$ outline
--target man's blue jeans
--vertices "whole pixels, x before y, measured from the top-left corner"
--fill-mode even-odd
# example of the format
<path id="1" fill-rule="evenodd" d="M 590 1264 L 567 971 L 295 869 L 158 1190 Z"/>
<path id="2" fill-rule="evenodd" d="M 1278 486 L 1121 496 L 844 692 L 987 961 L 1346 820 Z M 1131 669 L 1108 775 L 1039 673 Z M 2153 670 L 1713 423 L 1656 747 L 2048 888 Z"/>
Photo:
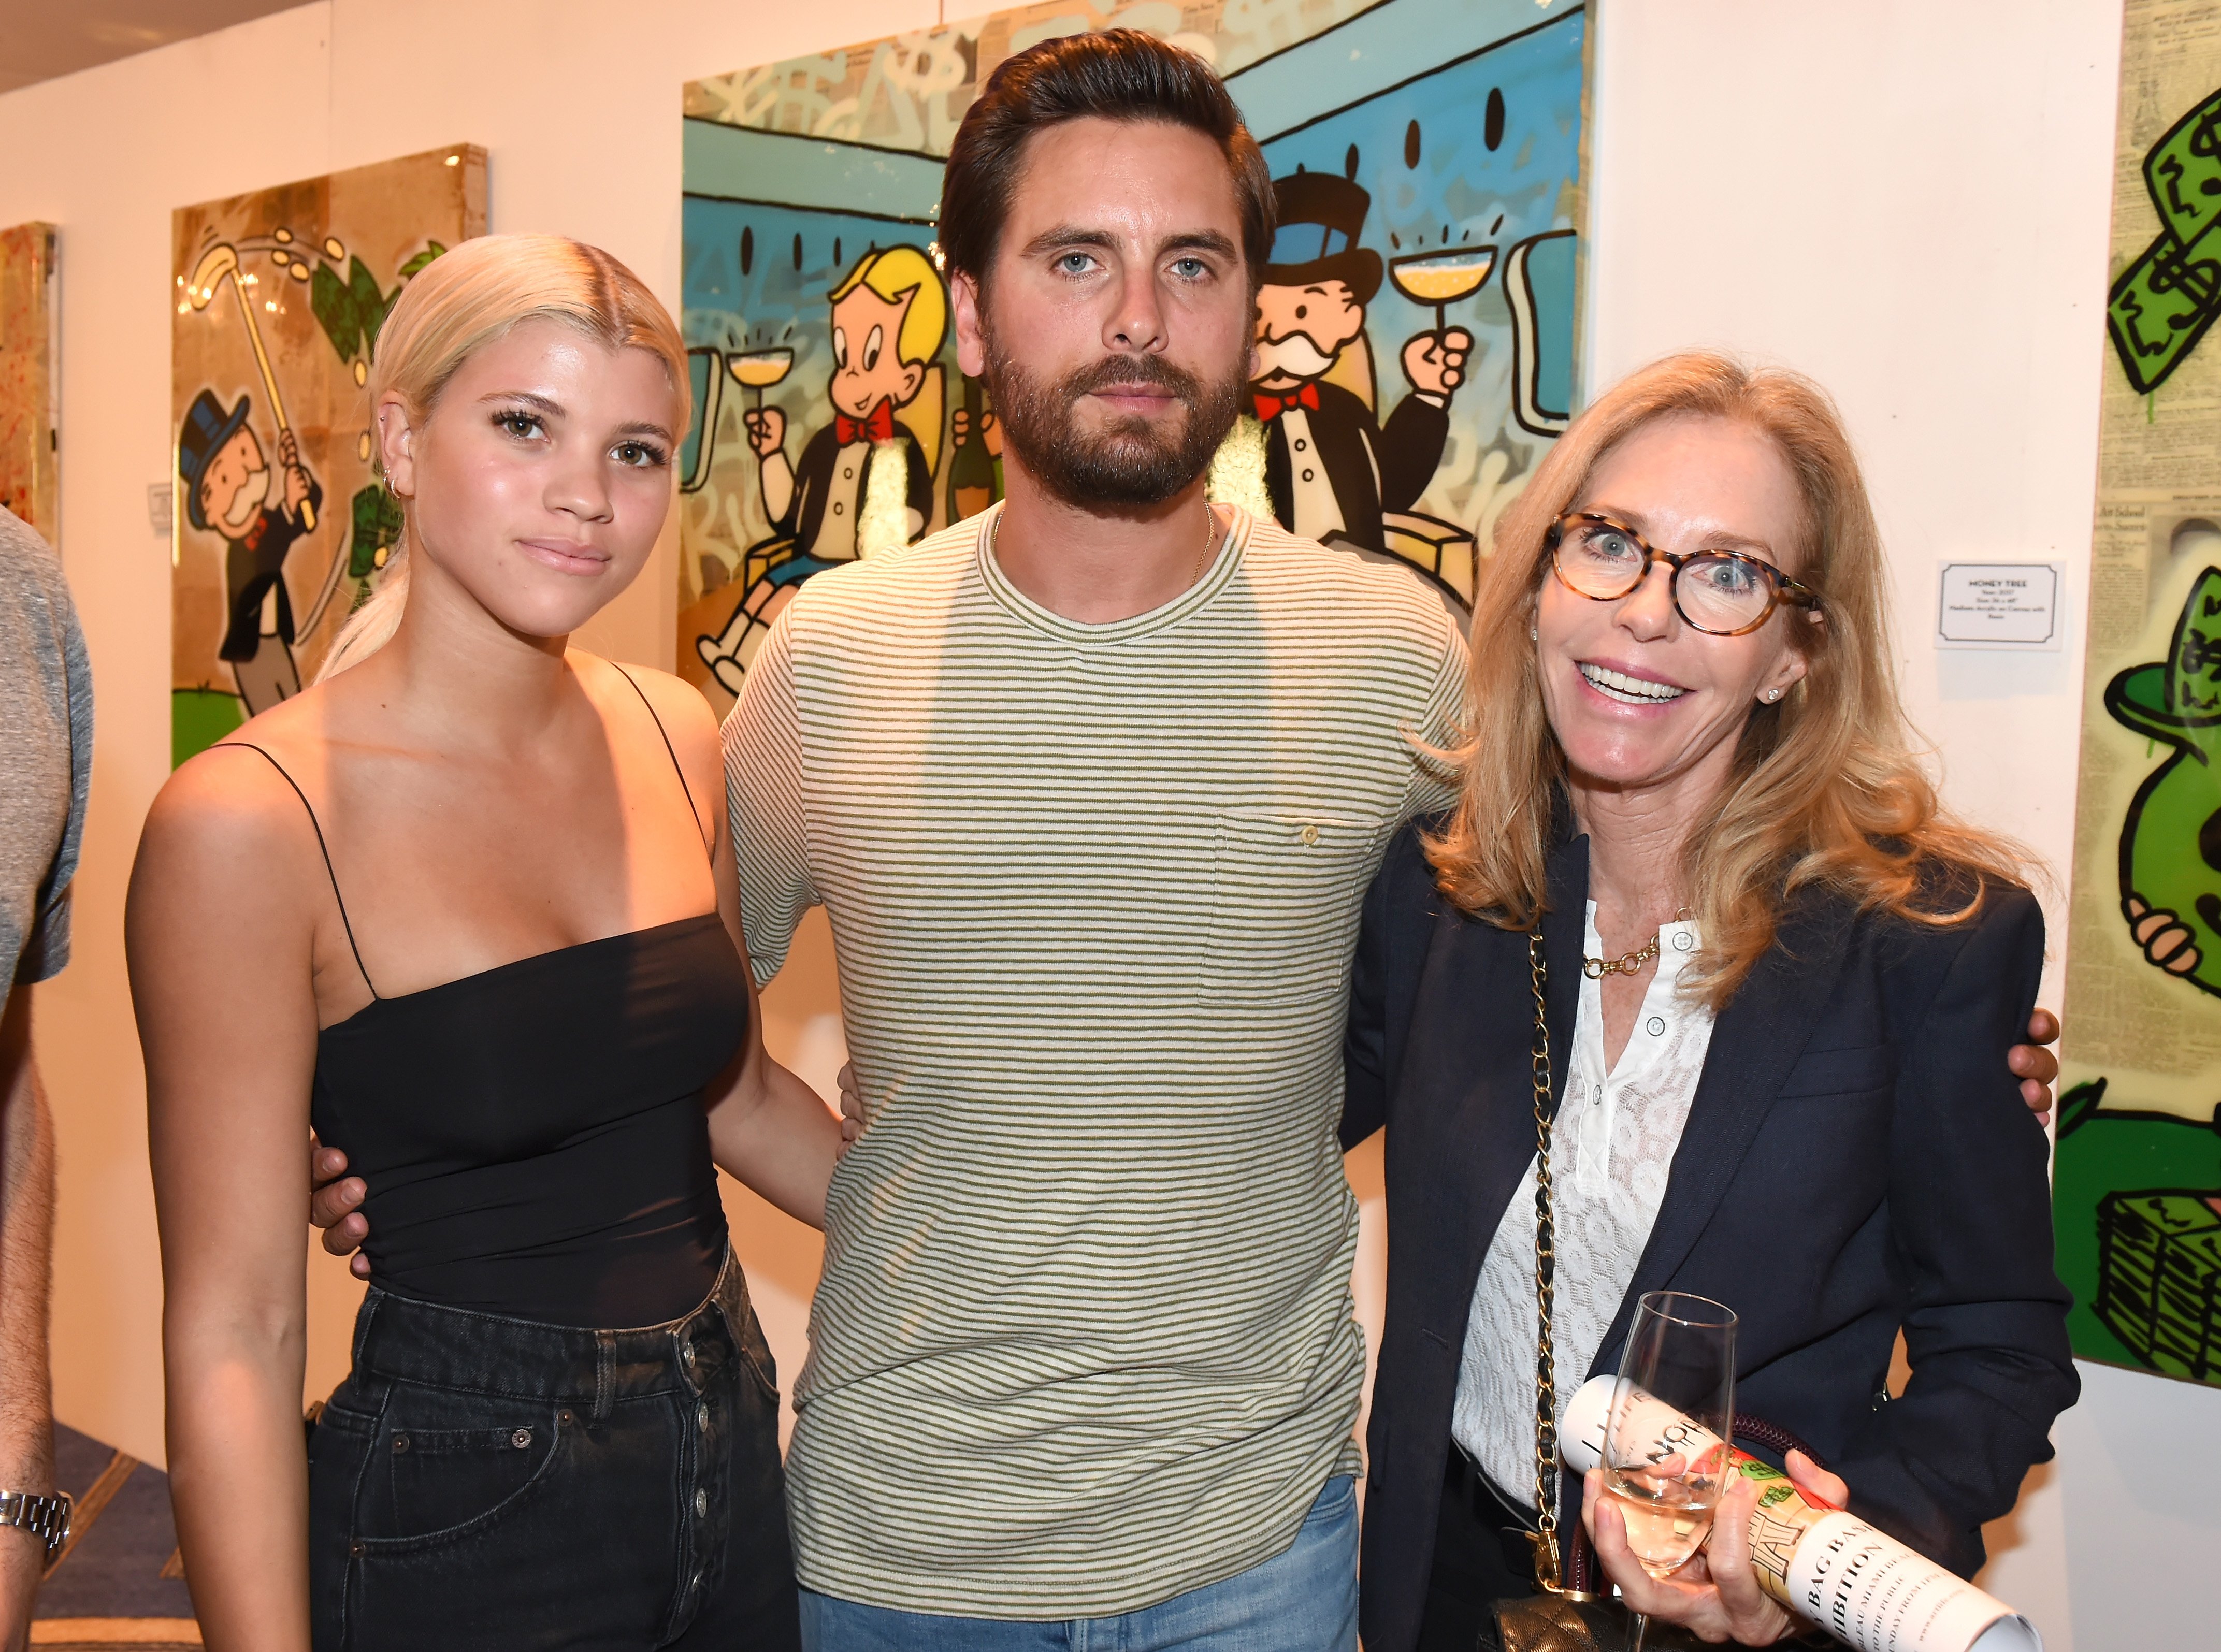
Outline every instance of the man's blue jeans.
<path id="1" fill-rule="evenodd" d="M 805 1652 L 1354 1652 L 1358 1643 L 1357 1561 L 1359 1522 L 1353 1479 L 1329 1480 L 1287 1550 L 1223 1581 L 1194 1589 L 1156 1605 L 1114 1617 L 1054 1621 L 984 1619 L 907 1612 L 853 1603 L 804 1589 L 801 1593 L 802 1636 Z"/>

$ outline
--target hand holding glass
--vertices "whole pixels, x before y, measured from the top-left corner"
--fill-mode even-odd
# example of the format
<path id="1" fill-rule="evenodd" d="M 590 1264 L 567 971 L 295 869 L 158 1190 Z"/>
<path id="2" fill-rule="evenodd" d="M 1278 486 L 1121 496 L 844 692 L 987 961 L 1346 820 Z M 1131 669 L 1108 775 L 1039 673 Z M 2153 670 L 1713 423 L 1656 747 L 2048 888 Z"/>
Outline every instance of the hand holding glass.
<path id="1" fill-rule="evenodd" d="M 1605 1440 L 1605 1495 L 1623 1517 L 1630 1547 L 1651 1576 L 1664 1579 L 1689 1560 L 1705 1540 L 1730 1476 L 1725 1442 L 1733 1437 L 1736 1315 L 1718 1303 L 1684 1292 L 1656 1292 L 1641 1298 L 1626 1342 Z M 1674 1441 L 1630 1418 L 1636 1405 L 1647 1396 L 1674 1406 L 1692 1424 L 1687 1451 L 1673 1451 Z M 1648 1619 L 1633 1614 L 1629 1652 L 1640 1652 Z"/>

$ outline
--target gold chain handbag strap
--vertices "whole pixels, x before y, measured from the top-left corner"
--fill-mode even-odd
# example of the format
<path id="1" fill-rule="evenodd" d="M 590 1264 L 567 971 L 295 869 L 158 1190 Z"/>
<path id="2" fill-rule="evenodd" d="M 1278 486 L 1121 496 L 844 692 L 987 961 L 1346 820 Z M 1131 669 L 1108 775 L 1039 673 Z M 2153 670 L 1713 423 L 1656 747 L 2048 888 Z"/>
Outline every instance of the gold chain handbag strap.
<path id="1" fill-rule="evenodd" d="M 1536 1286 L 1538 1316 L 1536 1423 L 1535 1486 L 1539 1530 L 1533 1535 L 1536 1580 L 1547 1593 L 1558 1593 L 1563 1585 L 1558 1541 L 1557 1447 L 1552 1332 L 1555 1266 L 1555 1245 L 1549 1151 L 1553 1088 L 1546 998 L 1547 973 L 1540 928 L 1530 935 L 1530 982 L 1536 1011 L 1532 1054 L 1533 1104 L 1536 1134 Z"/>

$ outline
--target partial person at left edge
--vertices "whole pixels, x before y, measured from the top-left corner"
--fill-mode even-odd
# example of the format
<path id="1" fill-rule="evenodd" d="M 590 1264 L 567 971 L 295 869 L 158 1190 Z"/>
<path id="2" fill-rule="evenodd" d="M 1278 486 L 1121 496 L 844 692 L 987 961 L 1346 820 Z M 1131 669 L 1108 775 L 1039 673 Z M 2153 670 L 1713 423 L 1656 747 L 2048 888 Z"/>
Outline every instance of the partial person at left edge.
<path id="1" fill-rule="evenodd" d="M 29 526 L 0 507 L 0 1649 L 24 1646 L 40 1578 L 66 1536 L 71 1505 L 53 1485 L 47 1330 L 55 1176 L 53 1126 L 34 1059 L 31 986 L 59 973 L 70 958 L 70 885 L 78 857 L 91 777 L 93 711 L 89 665 L 73 606 L 57 555 Z"/>

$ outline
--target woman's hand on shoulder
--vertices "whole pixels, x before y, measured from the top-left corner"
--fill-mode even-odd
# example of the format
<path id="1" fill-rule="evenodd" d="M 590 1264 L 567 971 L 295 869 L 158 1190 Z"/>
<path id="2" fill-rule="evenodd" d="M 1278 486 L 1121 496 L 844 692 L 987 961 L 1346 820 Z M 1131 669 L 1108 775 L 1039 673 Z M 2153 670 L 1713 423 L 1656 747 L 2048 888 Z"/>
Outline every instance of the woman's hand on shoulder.
<path id="1" fill-rule="evenodd" d="M 1708 1644 L 1727 1643 L 1761 1648 L 1803 1632 L 1806 1625 L 1761 1591 L 1749 1555 L 1749 1525 L 1762 1489 L 1761 1482 L 1740 1477 L 1721 1502 L 1708 1542 L 1690 1561 L 1664 1580 L 1653 1579 L 1628 1544 L 1624 1523 L 1616 1505 L 1604 1498 L 1605 1479 L 1602 1470 L 1591 1470 L 1584 1484 L 1583 1519 L 1607 1578 L 1618 1586 L 1627 1607 L 1660 1621 L 1681 1625 Z M 1791 1480 L 1811 1500 L 1839 1508 L 1848 1504 L 1848 1487 L 1840 1477 L 1818 1468 L 1802 1452 L 1791 1452 L 1785 1464 Z"/>

